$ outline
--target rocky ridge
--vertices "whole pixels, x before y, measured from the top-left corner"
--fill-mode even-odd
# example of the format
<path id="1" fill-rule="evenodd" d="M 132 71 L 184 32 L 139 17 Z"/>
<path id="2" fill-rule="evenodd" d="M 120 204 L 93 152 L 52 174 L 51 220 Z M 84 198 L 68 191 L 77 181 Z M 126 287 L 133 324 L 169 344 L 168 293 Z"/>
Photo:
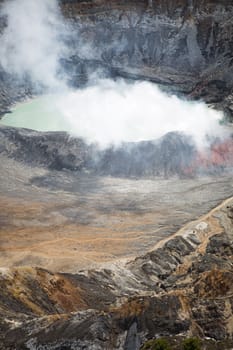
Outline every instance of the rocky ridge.
<path id="1" fill-rule="evenodd" d="M 49 272 L 43 269 L 28 267 L 1 269 L 0 276 L 1 299 L 0 303 L 1 325 L 1 349 L 109 349 L 139 349 L 144 340 L 159 336 L 173 337 L 191 335 L 215 339 L 211 349 L 231 349 L 233 330 L 232 324 L 233 282 L 232 263 L 233 265 L 232 224 L 233 198 L 225 201 L 219 206 L 203 217 L 186 225 L 174 235 L 160 242 L 145 255 L 130 261 L 108 265 L 96 270 L 83 271 L 74 275 Z"/>
<path id="2" fill-rule="evenodd" d="M 127 143 L 117 146 L 110 146 L 103 150 L 99 149 L 98 145 L 93 144 L 87 145 L 84 140 L 73 137 L 64 132 L 41 132 L 25 129 L 1 126 L 0 130 L 1 144 L 0 153 L 15 160 L 36 166 L 46 167 L 51 169 L 60 170 L 65 169 L 83 171 L 88 171 L 94 174 L 118 176 L 128 177 L 129 176 L 135 176 L 158 175 L 162 176 L 185 174 L 185 169 L 191 166 L 197 152 L 195 145 L 189 137 L 181 133 L 176 132 L 167 134 L 159 140 Z"/>
<path id="3" fill-rule="evenodd" d="M 94 144 L 88 144 L 83 140 L 79 138 L 73 137 L 64 132 L 40 132 L 27 129 L 0 126 L 0 135 L 1 139 L 0 154 L 24 163 L 34 166 L 38 166 L 60 171 L 66 169 L 73 171 L 87 172 L 97 175 L 108 175 L 118 177 L 147 177 L 151 176 L 164 177 L 178 176 L 182 178 L 195 176 L 199 174 L 221 174 L 225 172 L 231 172 L 233 164 L 232 152 L 233 150 L 233 143 L 232 136 L 223 141 L 216 138 L 203 155 L 197 148 L 191 137 L 180 132 L 170 132 L 157 140 L 126 143 L 126 142 L 116 146 L 110 146 L 105 149 L 99 149 L 98 145 Z"/>
<path id="4" fill-rule="evenodd" d="M 104 265 L 102 268 L 82 271 L 74 275 L 51 272 L 37 267 L 16 267 L 0 269 L 0 348 L 8 350 L 19 349 L 114 349 L 137 350 L 145 340 L 160 336 L 178 338 L 187 335 L 195 335 L 204 338 L 208 349 L 231 349 L 233 326 L 232 234 L 233 200 L 229 199 L 206 216 L 185 226 L 173 236 L 161 242 L 147 253 L 133 260 Z M 232 16 L 233 8 L 230 0 L 218 1 L 188 1 L 181 0 L 169 1 L 87 1 L 63 0 L 59 3 L 72 31 L 66 38 L 67 45 L 72 48 L 61 60 L 61 68 L 71 86 L 84 86 L 93 72 L 99 71 L 101 76 L 149 80 L 158 84 L 165 90 L 194 99 L 201 99 L 224 112 L 232 119 Z M 103 153 L 97 153 L 81 140 L 75 140 L 62 133 L 39 134 L 33 131 L 1 127 L 1 152 L 4 156 L 39 166 L 58 170 L 62 169 L 92 171 L 102 175 L 132 176 L 157 175 L 169 175 L 188 176 L 182 167 L 190 169 L 185 159 L 197 153 L 189 139 L 173 133 L 158 143 L 150 142 L 129 146 L 130 152 L 121 149 L 110 149 Z M 0 113 L 6 113 L 12 104 L 34 93 L 31 82 L 26 79 L 21 81 L 0 69 Z M 210 159 L 214 153 L 214 171 L 223 170 L 218 154 L 223 155 L 228 154 L 222 166 L 232 166 L 232 140 L 221 148 L 214 146 Z M 151 162 L 155 154 L 166 162 L 155 166 Z M 165 158 L 176 145 L 179 156 L 170 155 L 168 162 Z M 138 166 L 137 154 L 146 158 L 143 167 Z M 0 31 L 4 31 L 5 19 L 0 17 Z M 88 46 L 85 52 L 79 50 L 86 41 Z M 109 157 L 115 161 L 111 165 L 108 161 Z"/>

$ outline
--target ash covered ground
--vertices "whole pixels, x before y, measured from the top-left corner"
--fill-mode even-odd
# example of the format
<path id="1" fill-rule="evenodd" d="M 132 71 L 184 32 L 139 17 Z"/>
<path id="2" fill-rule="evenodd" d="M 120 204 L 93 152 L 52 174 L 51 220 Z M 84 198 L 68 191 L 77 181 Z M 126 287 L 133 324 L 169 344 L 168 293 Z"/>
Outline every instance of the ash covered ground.
<path id="1" fill-rule="evenodd" d="M 50 160 L 53 149 L 46 153 L 39 152 L 35 145 L 48 149 L 54 142 L 50 140 L 57 135 L 61 138 L 61 134 L 51 133 L 46 134 L 11 128 L 2 127 L 2 147 L 0 176 L 1 208 L 0 220 L 1 224 L 0 244 L 1 250 L 0 265 L 5 267 L 28 265 L 44 267 L 54 271 L 73 272 L 95 266 L 100 263 L 123 258 L 132 258 L 152 249 L 155 243 L 177 231 L 182 225 L 206 213 L 225 199 L 233 195 L 232 175 L 228 173 L 182 178 L 175 171 L 170 178 L 151 176 L 136 176 L 134 170 L 131 178 L 110 176 L 113 169 L 110 163 L 103 162 L 104 175 L 96 174 L 93 167 L 73 170 L 67 169 L 56 170 L 58 163 Z M 82 149 L 73 163 L 82 162 L 85 153 Z M 24 140 L 33 133 L 31 145 Z M 117 164 L 124 163 L 125 159 L 117 156 Z M 47 164 L 56 164 L 55 169 L 45 166 L 47 156 Z M 31 158 L 21 149 L 23 144 Z M 63 156 L 66 160 L 65 147 L 63 142 Z M 71 147 L 66 147 L 69 153 Z M 144 168 L 143 161 L 140 167 Z"/>

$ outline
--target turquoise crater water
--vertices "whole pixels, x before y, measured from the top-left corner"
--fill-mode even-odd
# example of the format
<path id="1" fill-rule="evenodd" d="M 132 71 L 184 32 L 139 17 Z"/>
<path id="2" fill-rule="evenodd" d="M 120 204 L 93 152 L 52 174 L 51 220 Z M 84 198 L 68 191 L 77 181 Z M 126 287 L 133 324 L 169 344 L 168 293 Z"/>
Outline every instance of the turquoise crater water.
<path id="1" fill-rule="evenodd" d="M 206 136 L 222 136 L 226 132 L 219 124 L 223 114 L 210 108 L 203 103 L 186 101 L 172 95 L 168 95 L 161 91 L 157 86 L 147 82 L 139 82 L 131 84 L 121 80 L 117 81 L 104 80 L 85 88 L 73 91 L 67 90 L 61 93 L 41 96 L 16 106 L 11 113 L 4 116 L 0 123 L 9 126 L 25 128 L 41 131 L 65 131 L 74 136 L 82 137 L 89 143 L 95 142 L 104 147 L 110 144 L 118 145 L 122 142 L 134 142 L 157 139 L 172 131 L 180 131 L 192 136 L 198 145 L 205 146 L 207 140 Z"/>
<path id="2" fill-rule="evenodd" d="M 4 115 L 0 122 L 3 125 L 31 129 L 39 131 L 64 131 L 71 132 L 72 128 L 71 126 L 64 117 L 62 112 L 58 109 L 57 102 L 60 96 L 50 95 L 46 95 L 28 101 L 20 104 L 13 108 L 11 113 Z"/>

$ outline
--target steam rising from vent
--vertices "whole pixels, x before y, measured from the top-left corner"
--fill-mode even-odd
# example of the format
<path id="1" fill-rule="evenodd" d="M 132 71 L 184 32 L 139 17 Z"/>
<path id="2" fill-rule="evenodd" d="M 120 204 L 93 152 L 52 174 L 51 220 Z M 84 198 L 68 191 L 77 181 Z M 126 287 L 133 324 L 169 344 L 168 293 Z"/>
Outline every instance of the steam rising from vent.
<path id="1" fill-rule="evenodd" d="M 77 90 L 72 92 L 67 87 L 65 82 L 57 74 L 59 70 L 59 59 L 65 56 L 68 51 L 60 37 L 66 33 L 66 24 L 62 20 L 57 0 L 10 0 L 3 3 L 0 11 L 7 17 L 7 25 L 1 37 L 0 54 L 0 63 L 7 72 L 14 74 L 21 78 L 29 76 L 33 84 L 37 87 L 46 87 L 49 92 L 59 91 L 59 95 L 48 102 L 48 109 L 51 113 L 45 113 L 45 102 L 42 111 L 37 111 L 38 119 L 35 124 L 35 111 L 31 111 L 30 118 L 22 119 L 18 126 L 40 130 L 66 130 L 76 136 L 82 137 L 90 143 L 97 142 L 103 147 L 113 144 L 118 144 L 122 142 L 126 142 L 157 139 L 166 133 L 172 131 L 180 131 L 193 136 L 197 144 L 203 147 L 206 141 L 206 135 L 213 136 L 222 136 L 223 130 L 219 125 L 222 114 L 209 108 L 203 103 L 193 103 L 184 101 L 174 96 L 169 96 L 161 92 L 155 85 L 148 82 L 138 82 L 130 84 L 122 80 L 114 81 L 100 79 L 94 85 L 90 76 L 89 86 L 84 89 Z M 87 48 L 83 48 L 78 54 L 82 56 Z M 5 121 L 14 119 L 14 114 Z M 50 127 L 56 125 L 55 129 Z M 95 46 L 92 53 L 95 53 Z"/>
<path id="2" fill-rule="evenodd" d="M 65 119 L 70 125 L 73 134 L 83 137 L 90 142 L 98 142 L 102 147 L 111 143 L 118 144 L 123 141 L 136 141 L 157 139 L 166 133 L 172 131 L 182 131 L 187 134 L 192 135 L 196 142 L 200 146 L 204 146 L 207 141 L 206 136 L 220 136 L 225 133 L 219 124 L 219 120 L 223 117 L 221 113 L 209 108 L 203 103 L 193 103 L 182 100 L 175 96 L 169 96 L 158 89 L 154 84 L 147 82 L 139 82 L 132 84 L 127 83 L 121 80 L 115 82 L 108 80 L 102 80 L 96 85 L 67 94 L 61 98 L 58 106 Z"/>
<path id="3" fill-rule="evenodd" d="M 62 22 L 58 5 L 56 0 L 42 0 L 38 1 L 30 0 L 13 0 L 3 3 L 1 9 L 1 14 L 7 16 L 7 25 L 1 37 L 0 54 L 0 62 L 6 72 L 16 74 L 19 78 L 23 78 L 29 76 L 34 84 L 38 84 L 51 89 L 61 87 L 62 83 L 57 77 L 58 65 L 58 60 L 62 53 L 63 46 L 59 39 L 59 34 L 62 33 Z"/>

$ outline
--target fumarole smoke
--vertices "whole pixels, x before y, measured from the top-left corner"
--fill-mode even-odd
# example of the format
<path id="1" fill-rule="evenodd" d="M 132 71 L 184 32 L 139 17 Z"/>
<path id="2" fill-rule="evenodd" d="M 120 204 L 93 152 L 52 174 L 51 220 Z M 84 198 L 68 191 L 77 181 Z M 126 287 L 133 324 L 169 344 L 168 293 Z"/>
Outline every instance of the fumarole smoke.
<path id="1" fill-rule="evenodd" d="M 1 7 L 1 15 L 6 17 L 7 25 L 1 37 L 0 54 L 0 63 L 6 72 L 10 73 L 21 79 L 29 77 L 36 86 L 40 85 L 51 90 L 64 88 L 64 84 L 61 78 L 58 78 L 57 74 L 59 69 L 59 60 L 63 53 L 65 48 L 61 39 L 61 36 L 64 30 L 63 23 L 58 4 L 56 0 L 42 0 L 38 1 L 26 0 L 11 0 L 3 3 Z"/>
<path id="2" fill-rule="evenodd" d="M 195 103 L 184 101 L 173 95 L 170 96 L 160 91 L 158 87 L 151 83 L 145 82 L 128 83 L 122 80 L 115 81 L 107 80 L 99 80 L 97 84 L 91 85 L 85 89 L 71 92 L 62 96 L 59 100 L 58 107 L 70 127 L 69 128 L 73 134 L 84 137 L 90 143 L 94 141 L 103 146 L 111 143 L 116 145 L 122 142 L 129 142 L 147 140 L 154 140 L 171 131 L 181 131 L 192 136 L 199 146 L 204 146 L 207 142 L 206 135 L 222 136 L 226 133 L 219 124 L 222 114 L 214 110 L 210 109 L 203 103 Z"/>
<path id="3" fill-rule="evenodd" d="M 33 1 L 29 0 L 13 0 L 5 2 L 1 9 L 2 14 L 7 17 L 7 25 L 1 37 L 0 54 L 0 62 L 5 71 L 15 75 L 19 78 L 24 78 L 27 74 L 35 86 L 44 86 L 46 91 L 59 93 L 56 104 L 56 109 L 61 116 L 62 121 L 58 129 L 67 130 L 72 134 L 83 138 L 89 143 L 96 142 L 102 147 L 123 142 L 132 141 L 150 140 L 158 138 L 170 131 L 182 131 L 192 136 L 200 147 L 207 143 L 207 136 L 225 136 L 225 131 L 218 123 L 223 117 L 222 113 L 209 108 L 203 103 L 185 101 L 175 96 L 170 96 L 160 91 L 156 85 L 148 82 L 139 82 L 131 83 L 121 80 L 112 81 L 100 78 L 94 81 L 89 76 L 89 82 L 85 88 L 74 90 L 68 88 L 64 79 L 58 74 L 60 58 L 66 53 L 68 49 L 61 38 L 66 30 L 67 26 L 60 12 L 58 2 L 54 0 Z M 38 122 L 38 129 L 45 130 L 47 125 L 49 130 L 50 120 Z M 93 47 L 93 55 L 97 48 Z M 57 118 L 52 114 L 50 118 Z M 21 125 L 28 128 L 28 125 Z"/>

